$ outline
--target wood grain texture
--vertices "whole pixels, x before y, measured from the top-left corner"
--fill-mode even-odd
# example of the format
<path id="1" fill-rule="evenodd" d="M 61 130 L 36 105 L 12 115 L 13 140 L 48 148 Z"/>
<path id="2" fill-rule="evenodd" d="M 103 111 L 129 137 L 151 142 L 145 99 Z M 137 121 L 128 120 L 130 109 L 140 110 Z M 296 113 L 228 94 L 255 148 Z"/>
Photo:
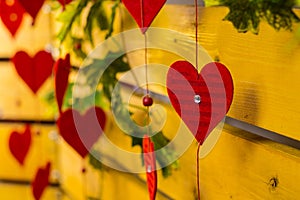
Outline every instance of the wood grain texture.
<path id="1" fill-rule="evenodd" d="M 300 163 L 299 151 L 282 145 L 277 144 L 257 136 L 250 135 L 246 132 L 226 126 L 218 143 L 209 156 L 201 160 L 201 170 L 202 192 L 203 199 L 249 199 L 253 200 L 280 199 L 289 199 L 294 200 L 299 199 L 299 188 L 297 183 L 300 179 L 300 175 L 298 171 Z"/>

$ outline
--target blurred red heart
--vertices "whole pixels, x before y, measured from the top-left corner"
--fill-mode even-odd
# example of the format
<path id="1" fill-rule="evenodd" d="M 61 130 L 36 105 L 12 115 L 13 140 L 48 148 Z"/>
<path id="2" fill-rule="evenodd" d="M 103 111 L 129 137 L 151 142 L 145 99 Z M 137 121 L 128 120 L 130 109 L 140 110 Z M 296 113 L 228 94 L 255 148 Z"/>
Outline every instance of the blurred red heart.
<path id="1" fill-rule="evenodd" d="M 24 0 L 19 0 L 20 3 L 26 11 L 33 19 L 33 24 L 39 11 L 43 5 L 45 0 L 36 0 L 32 1 Z"/>
<path id="2" fill-rule="evenodd" d="M 48 162 L 45 167 L 43 167 L 39 168 L 31 185 L 32 189 L 32 192 L 35 200 L 40 200 L 43 193 L 46 188 L 49 184 L 49 179 L 51 164 L 52 163 Z"/>
<path id="3" fill-rule="evenodd" d="M 71 0 L 58 0 L 63 7 L 64 9 L 65 7 L 65 6 L 71 2 L 73 1 Z"/>
<path id="4" fill-rule="evenodd" d="M 52 73 L 53 64 L 54 62 L 52 57 L 51 54 L 45 51 L 39 51 L 32 59 L 26 52 L 22 51 L 20 51 L 16 53 L 12 59 L 12 61 L 14 64 L 16 70 L 19 75 L 35 94 L 38 90 L 47 79 Z"/>
<path id="5" fill-rule="evenodd" d="M 233 83 L 231 75 L 228 69 L 222 63 L 213 62 L 206 64 L 202 69 L 200 75 L 192 64 L 186 61 L 177 61 L 171 65 L 167 75 L 167 89 L 170 100 L 174 108 L 190 130 L 194 135 L 198 142 L 202 144 L 211 131 L 212 131 L 225 116 L 229 109 L 233 98 Z"/>
<path id="6" fill-rule="evenodd" d="M 61 114 L 57 122 L 58 127 L 61 135 L 68 144 L 83 158 L 88 154 L 93 145 L 98 139 L 102 134 L 105 126 L 106 118 L 104 111 L 98 107 L 92 107 L 82 116 L 77 110 L 69 109 L 62 113 Z"/>
<path id="7" fill-rule="evenodd" d="M 58 106 L 59 111 L 61 114 L 61 109 L 63 102 L 64 97 L 68 84 L 68 80 L 71 67 L 70 60 L 70 56 L 68 53 L 65 58 L 66 59 L 59 58 L 57 62 L 54 65 L 54 70 L 55 88 L 55 93 L 56 99 Z"/>
<path id="8" fill-rule="evenodd" d="M 24 165 L 24 162 L 30 148 L 31 144 L 31 133 L 30 126 L 28 125 L 26 125 L 25 131 L 22 133 L 16 132 L 18 131 L 14 131 L 10 134 L 9 141 L 9 149 L 12 154 L 21 165 Z"/>
<path id="9" fill-rule="evenodd" d="M 7 28 L 13 37 L 14 37 L 16 33 L 22 22 L 23 18 L 24 10 L 17 0 L 1 0 L 0 3 L 0 13 L 1 19 L 4 24 Z"/>
<path id="10" fill-rule="evenodd" d="M 166 0 L 122 0 L 123 3 L 129 12 L 133 17 L 137 23 L 143 33 L 145 33 L 150 25 L 161 9 L 166 2 Z"/>

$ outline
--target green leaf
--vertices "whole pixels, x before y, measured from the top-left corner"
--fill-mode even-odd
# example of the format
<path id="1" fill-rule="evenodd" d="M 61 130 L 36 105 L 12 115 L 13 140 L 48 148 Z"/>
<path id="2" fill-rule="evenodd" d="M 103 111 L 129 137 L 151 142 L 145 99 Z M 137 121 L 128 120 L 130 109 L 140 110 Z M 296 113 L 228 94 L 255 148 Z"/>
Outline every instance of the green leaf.
<path id="1" fill-rule="evenodd" d="M 100 30 L 104 30 L 108 29 L 108 20 L 102 5 L 103 1 L 104 0 L 97 0 L 91 7 L 88 14 L 86 21 L 86 24 L 84 30 L 87 36 L 92 45 L 93 43 L 93 37 L 92 34 L 96 24 L 100 29 Z"/>
<path id="2" fill-rule="evenodd" d="M 65 40 L 68 34 L 70 34 L 72 29 L 73 25 L 80 16 L 80 15 L 85 7 L 87 6 L 88 0 L 82 0 L 78 1 L 75 1 L 75 3 L 70 5 L 74 5 L 72 6 L 67 6 L 65 11 L 61 13 L 61 15 L 57 19 L 63 23 L 62 27 L 57 36 L 61 43 Z"/>
<path id="3" fill-rule="evenodd" d="M 103 165 L 100 161 L 101 156 L 100 152 L 93 149 L 92 149 L 89 155 L 89 162 L 91 166 L 95 169 L 101 170 L 103 169 Z"/>
<path id="4" fill-rule="evenodd" d="M 109 38 L 112 34 L 114 29 L 113 27 L 115 19 L 116 14 L 116 10 L 118 7 L 120 3 L 120 0 L 117 0 L 115 4 L 113 5 L 112 10 L 111 16 L 110 19 L 111 20 L 109 25 L 108 32 L 105 38 L 105 39 Z"/>

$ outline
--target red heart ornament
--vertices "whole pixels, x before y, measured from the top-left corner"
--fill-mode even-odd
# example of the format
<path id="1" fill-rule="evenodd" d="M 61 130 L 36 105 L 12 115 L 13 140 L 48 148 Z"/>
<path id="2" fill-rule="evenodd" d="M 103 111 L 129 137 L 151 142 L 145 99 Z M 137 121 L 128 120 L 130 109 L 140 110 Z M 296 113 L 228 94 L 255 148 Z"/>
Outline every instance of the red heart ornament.
<path id="1" fill-rule="evenodd" d="M 122 0 L 123 3 L 129 12 L 135 20 L 143 33 L 145 33 L 150 25 L 161 9 L 166 2 L 166 0 Z"/>
<path id="2" fill-rule="evenodd" d="M 24 0 L 19 0 L 20 3 L 26 11 L 33 19 L 33 24 L 34 24 L 36 17 L 39 11 L 43 5 L 45 0 L 36 0 L 32 1 Z"/>
<path id="3" fill-rule="evenodd" d="M 167 74 L 167 91 L 171 102 L 174 108 L 190 130 L 194 135 L 197 140 L 201 145 L 209 134 L 225 116 L 229 109 L 233 98 L 233 83 L 231 75 L 228 69 L 222 63 L 213 62 L 206 64 L 202 69 L 200 75 L 193 65 L 186 61 L 177 61 L 171 65 Z"/>
<path id="4" fill-rule="evenodd" d="M 82 116 L 77 110 L 69 109 L 62 113 L 61 114 L 57 122 L 58 127 L 61 135 L 68 144 L 83 158 L 86 156 L 93 145 L 98 139 L 102 134 L 105 126 L 106 118 L 104 111 L 98 107 L 92 107 Z"/>
<path id="5" fill-rule="evenodd" d="M 53 65 L 54 62 L 52 57 L 51 54 L 45 51 L 39 51 L 32 59 L 26 52 L 22 51 L 20 51 L 16 53 L 12 59 L 12 61 L 14 64 L 16 70 L 19 75 L 35 94 L 38 90 L 47 79 L 52 73 L 52 69 Z"/>
<path id="6" fill-rule="evenodd" d="M 71 67 L 70 60 L 70 56 L 68 53 L 65 58 L 66 59 L 58 59 L 54 66 L 54 71 L 55 89 L 55 94 L 58 107 L 60 113 L 62 112 L 61 109 L 65 92 L 67 88 L 68 84 L 68 80 Z"/>
<path id="7" fill-rule="evenodd" d="M 13 37 L 14 37 L 16 33 L 22 22 L 23 18 L 24 10 L 17 0 L 1 0 L 0 3 L 0 13 L 1 19 L 4 24 L 7 28 Z"/>
<path id="8" fill-rule="evenodd" d="M 155 200 L 157 189 L 157 177 L 156 164 L 156 160 L 155 153 L 154 144 L 151 140 L 146 134 L 143 139 L 143 148 L 144 162 L 146 170 L 147 176 L 147 181 L 148 189 L 150 200 Z"/>
<path id="9" fill-rule="evenodd" d="M 39 168 L 31 185 L 32 189 L 32 192 L 35 200 L 39 200 L 41 197 L 44 191 L 49 184 L 49 179 L 51 164 L 52 163 L 48 162 L 45 167 L 43 167 Z"/>
<path id="10" fill-rule="evenodd" d="M 26 125 L 25 131 L 22 133 L 15 131 L 12 132 L 9 138 L 9 149 L 12 154 L 20 164 L 20 165 L 24 165 L 24 162 L 30 148 L 31 144 L 31 133 L 30 126 L 28 125 Z"/>
<path id="11" fill-rule="evenodd" d="M 71 2 L 73 1 L 71 0 L 58 0 L 65 10 L 65 6 Z"/>

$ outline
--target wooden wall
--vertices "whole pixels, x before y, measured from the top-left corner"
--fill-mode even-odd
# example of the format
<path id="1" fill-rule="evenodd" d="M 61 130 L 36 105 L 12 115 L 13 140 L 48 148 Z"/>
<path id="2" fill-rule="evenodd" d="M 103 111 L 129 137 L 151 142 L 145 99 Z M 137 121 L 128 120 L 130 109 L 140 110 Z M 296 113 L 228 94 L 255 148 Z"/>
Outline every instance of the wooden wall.
<path id="1" fill-rule="evenodd" d="M 300 61 L 300 48 L 299 43 L 295 43 L 295 32 L 282 31 L 276 32 L 266 24 L 262 22 L 259 35 L 237 33 L 230 23 L 222 20 L 228 10 L 222 7 L 200 8 L 199 27 L 199 42 L 213 59 L 217 58 L 229 68 L 233 76 L 235 88 L 234 101 L 228 116 L 300 141 L 298 126 L 300 119 L 299 89 Z M 200 160 L 201 199 L 205 200 L 226 199 L 250 200 L 269 199 L 284 199 L 295 200 L 300 199 L 298 183 L 300 179 L 300 154 L 299 150 L 274 142 L 225 124 L 219 140 L 209 155 Z M 41 131 L 41 135 L 33 135 L 33 146 L 30 151 L 24 167 L 19 166 L 10 153 L 7 146 L 9 134 L 12 130 L 23 131 L 23 124 L 0 124 L 0 156 L 1 160 L 0 169 L 0 179 L 19 180 L 31 180 L 37 167 L 43 165 L 48 159 L 54 162 L 54 168 L 60 172 L 61 188 L 49 187 L 42 199 L 84 199 L 84 195 L 106 200 L 121 199 L 147 199 L 148 195 L 144 174 L 136 174 L 126 173 L 106 168 L 102 171 L 95 170 L 88 166 L 88 160 L 83 161 L 64 141 L 49 138 L 55 129 L 55 125 L 47 126 L 39 124 L 31 126 L 34 132 Z M 27 87 L 17 75 L 11 63 L 0 63 L 0 108 L 1 118 L 13 118 L 43 120 L 54 120 L 53 112 L 43 100 L 43 96 L 53 86 L 50 78 L 37 95 L 33 95 Z M 158 200 L 171 199 L 196 199 L 196 152 L 197 144 L 194 142 L 179 159 L 180 167 L 168 178 L 163 178 L 159 170 Z M 15 51 L 25 49 L 33 54 L 51 41 L 48 15 L 44 14 L 38 19 L 36 27 L 30 28 L 30 18 L 27 17 L 16 39 L 11 39 L 1 23 L 0 37 L 1 42 L 0 56 L 9 57 L 13 55 Z M 175 30 L 181 32 L 187 36 L 187 40 L 182 42 L 183 47 L 190 47 L 194 38 L 194 8 L 189 6 L 166 5 L 152 26 Z M 15 199 L 33 199 L 28 185 L 4 184 L 0 183 L 0 199 L 17 200 Z M 120 132 L 119 128 L 109 120 L 107 133 L 112 141 L 121 148 L 128 149 L 131 142 L 128 136 Z M 151 51 L 150 62 L 157 62 L 167 66 L 180 57 L 161 51 Z M 169 115 L 164 130 L 171 139 L 174 135 L 174 129 L 173 124 L 179 124 L 180 120 L 170 105 L 164 105 Z M 138 53 L 130 58 L 135 67 L 142 63 Z M 135 27 L 134 22 L 125 14 L 126 29 Z M 162 71 L 151 71 L 150 77 L 163 77 Z M 88 169 L 86 175 L 82 175 L 81 171 L 84 166 Z M 129 167 L 130 163 L 120 163 L 124 168 Z M 107 156 L 114 159 L 114 152 L 110 152 Z M 52 172 L 51 181 L 55 183 L 55 177 Z M 187 129 L 183 129 L 184 134 L 190 134 Z"/>

